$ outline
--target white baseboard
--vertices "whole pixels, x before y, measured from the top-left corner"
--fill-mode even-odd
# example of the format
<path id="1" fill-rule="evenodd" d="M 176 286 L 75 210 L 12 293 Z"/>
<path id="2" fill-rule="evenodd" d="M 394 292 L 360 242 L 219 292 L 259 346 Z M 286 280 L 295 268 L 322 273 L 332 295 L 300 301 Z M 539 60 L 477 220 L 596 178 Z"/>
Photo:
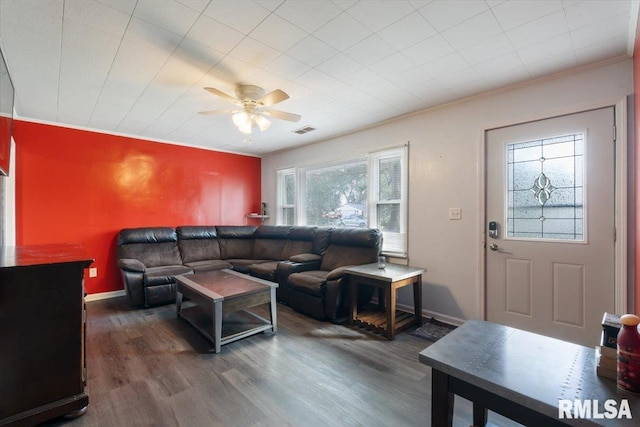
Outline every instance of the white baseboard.
<path id="1" fill-rule="evenodd" d="M 423 317 L 433 318 L 439 321 L 452 325 L 459 326 L 463 324 L 465 320 L 451 316 L 440 313 L 427 310 L 423 309 L 422 314 Z M 409 312 L 415 311 L 413 305 L 397 304 L 397 308 Z"/>
<path id="2" fill-rule="evenodd" d="M 126 296 L 126 292 L 123 288 L 123 290 L 112 291 L 92 294 L 90 294 L 85 297 L 85 301 L 88 302 L 101 300 L 119 297 L 124 296 Z"/>

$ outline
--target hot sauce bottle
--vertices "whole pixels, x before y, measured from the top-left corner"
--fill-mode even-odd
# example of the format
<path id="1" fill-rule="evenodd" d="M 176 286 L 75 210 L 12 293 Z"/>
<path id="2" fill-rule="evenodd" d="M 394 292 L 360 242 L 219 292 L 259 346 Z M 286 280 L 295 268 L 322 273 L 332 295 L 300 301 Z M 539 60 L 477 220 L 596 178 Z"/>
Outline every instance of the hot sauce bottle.
<path id="1" fill-rule="evenodd" d="M 618 357 L 617 368 L 617 384 L 619 388 L 635 393 L 640 393 L 640 334 L 638 331 L 638 325 L 640 322 L 640 317 L 630 314 L 622 315 L 620 319 L 622 326 L 617 337 L 617 353 Z"/>

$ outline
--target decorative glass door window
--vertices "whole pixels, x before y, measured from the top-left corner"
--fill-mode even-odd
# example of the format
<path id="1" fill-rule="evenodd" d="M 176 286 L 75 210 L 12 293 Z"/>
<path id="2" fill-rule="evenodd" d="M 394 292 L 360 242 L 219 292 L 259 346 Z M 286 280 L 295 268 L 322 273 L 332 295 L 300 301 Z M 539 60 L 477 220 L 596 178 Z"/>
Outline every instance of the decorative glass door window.
<path id="1" fill-rule="evenodd" d="M 549 138 L 509 144 L 506 147 L 507 187 L 507 206 L 506 237 L 515 238 L 584 241 L 584 132 Z"/>

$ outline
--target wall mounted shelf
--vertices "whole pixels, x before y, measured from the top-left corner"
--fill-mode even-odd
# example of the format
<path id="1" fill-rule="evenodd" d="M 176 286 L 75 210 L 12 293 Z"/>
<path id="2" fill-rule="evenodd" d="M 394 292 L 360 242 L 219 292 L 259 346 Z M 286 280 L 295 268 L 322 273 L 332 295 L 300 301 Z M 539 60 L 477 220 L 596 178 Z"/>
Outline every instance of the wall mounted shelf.
<path id="1" fill-rule="evenodd" d="M 270 217 L 267 215 L 259 215 L 261 214 L 250 213 L 245 216 L 250 219 L 259 219 L 261 220 L 261 224 L 264 224 L 264 221 Z"/>

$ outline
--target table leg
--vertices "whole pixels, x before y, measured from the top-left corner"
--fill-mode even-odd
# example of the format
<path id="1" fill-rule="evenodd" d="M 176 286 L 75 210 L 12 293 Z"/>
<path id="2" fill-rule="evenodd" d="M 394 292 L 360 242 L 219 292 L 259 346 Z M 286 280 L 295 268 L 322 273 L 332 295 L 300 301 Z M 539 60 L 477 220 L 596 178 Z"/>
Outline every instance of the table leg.
<path id="1" fill-rule="evenodd" d="M 452 427 L 454 403 L 454 394 L 449 391 L 449 376 L 441 371 L 432 368 L 432 384 L 431 417 L 431 427 Z"/>
<path id="2" fill-rule="evenodd" d="M 413 285 L 414 309 L 414 313 L 416 320 L 417 327 L 418 326 L 422 325 L 422 275 L 418 275 Z"/>
<path id="3" fill-rule="evenodd" d="M 395 324 L 396 315 L 395 311 L 396 305 L 396 288 L 391 284 L 385 288 L 386 310 L 386 328 L 387 326 L 386 335 L 387 339 L 392 340 L 394 339 L 395 329 L 396 325 Z"/>
<path id="4" fill-rule="evenodd" d="M 183 297 L 183 295 L 181 292 L 177 291 L 176 292 L 176 311 L 177 317 L 180 317 L 181 313 Z"/>
<path id="5" fill-rule="evenodd" d="M 487 422 L 488 412 L 487 408 L 473 401 L 473 427 L 485 427 Z"/>
<path id="6" fill-rule="evenodd" d="M 350 325 L 353 326 L 357 316 L 358 307 L 357 309 L 358 298 L 358 285 L 356 277 L 352 276 L 349 276 L 348 281 L 350 289 Z"/>
<path id="7" fill-rule="evenodd" d="M 385 296 L 385 288 L 383 287 L 377 287 L 378 301 L 378 307 L 380 310 L 384 310 L 386 306 L 386 302 L 387 300 Z"/>
<path id="8" fill-rule="evenodd" d="M 214 353 L 220 353 L 221 349 L 222 320 L 222 301 L 218 301 L 213 303 L 213 321 L 214 343 Z"/>
<path id="9" fill-rule="evenodd" d="M 275 288 L 272 287 L 270 293 L 271 291 L 270 298 L 271 298 L 270 305 L 270 315 L 272 327 L 272 330 L 274 334 L 277 332 L 277 311 L 276 296 L 276 292 Z"/>

